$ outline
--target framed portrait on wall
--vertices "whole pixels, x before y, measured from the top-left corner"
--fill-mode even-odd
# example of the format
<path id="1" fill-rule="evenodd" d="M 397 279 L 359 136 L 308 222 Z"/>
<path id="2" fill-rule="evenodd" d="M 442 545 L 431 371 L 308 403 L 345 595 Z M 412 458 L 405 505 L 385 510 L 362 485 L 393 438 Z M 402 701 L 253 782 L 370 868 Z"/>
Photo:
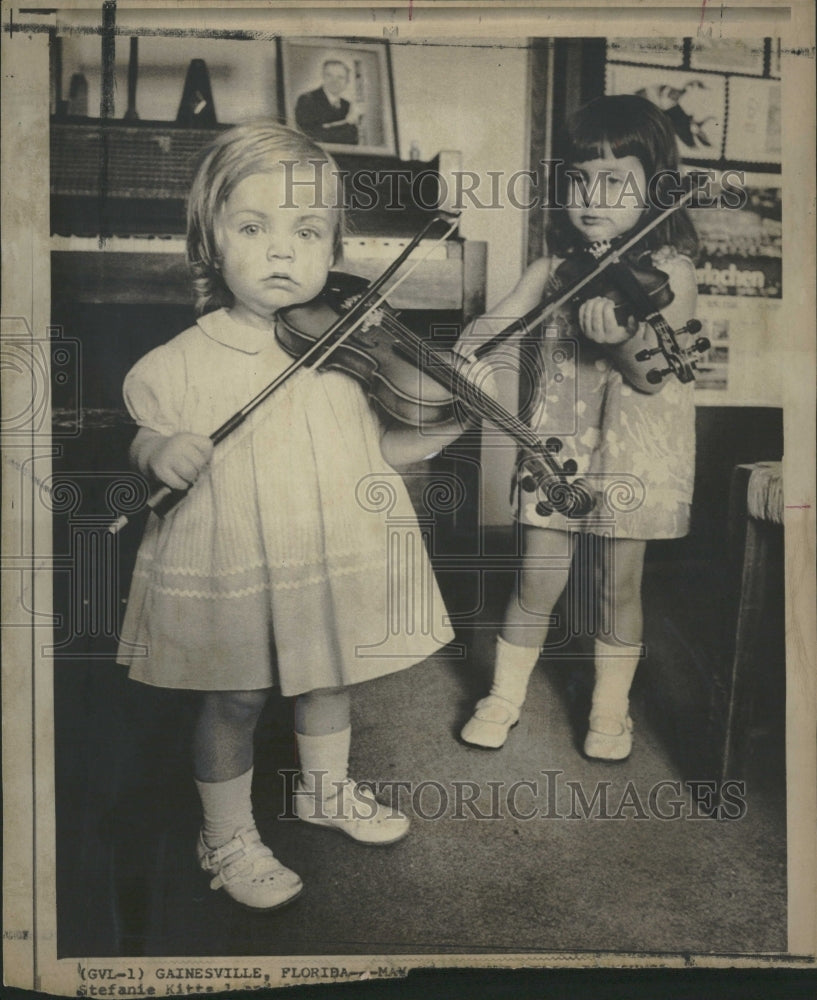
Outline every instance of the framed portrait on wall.
<path id="1" fill-rule="evenodd" d="M 341 151 L 398 156 L 398 142 L 391 58 L 387 42 L 336 38 L 305 38 L 279 38 L 279 111 L 288 124 L 299 129 L 321 144 Z"/>

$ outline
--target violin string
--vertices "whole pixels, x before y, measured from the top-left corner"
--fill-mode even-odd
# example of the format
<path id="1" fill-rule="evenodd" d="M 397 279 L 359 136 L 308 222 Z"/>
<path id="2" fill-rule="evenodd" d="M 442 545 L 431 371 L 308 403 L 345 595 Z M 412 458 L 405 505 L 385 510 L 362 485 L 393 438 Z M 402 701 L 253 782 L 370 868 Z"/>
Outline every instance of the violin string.
<path id="1" fill-rule="evenodd" d="M 530 329 L 539 326 L 557 310 L 567 303 L 582 289 L 597 278 L 611 265 L 616 263 L 646 235 L 658 226 L 667 218 L 690 201 L 696 192 L 694 186 L 679 198 L 677 203 L 663 210 L 639 228 L 621 244 L 608 250 L 605 256 L 597 259 L 595 267 L 588 273 L 559 294 L 557 298 L 536 306 L 526 314 L 499 331 L 469 354 L 470 359 L 475 360 L 482 357 L 511 336 L 523 329 L 527 336 Z"/>
<path id="2" fill-rule="evenodd" d="M 432 243 L 422 255 L 418 257 L 390 287 L 387 292 L 380 293 L 361 315 L 355 316 L 349 326 L 328 345 L 321 356 L 321 364 L 350 337 L 372 313 L 385 303 L 387 298 L 401 285 L 408 279 L 419 266 L 427 260 L 430 255 L 455 229 L 459 220 L 458 216 L 450 222 L 448 227 L 442 235 Z M 378 280 L 378 287 L 382 287 L 382 283 L 389 275 L 389 268 Z M 349 311 L 353 313 L 361 307 L 359 302 Z M 317 341 L 309 353 L 317 346 Z M 369 294 L 370 290 L 365 293 L 364 298 Z M 419 238 L 415 237 L 415 246 Z M 349 313 L 340 318 L 345 319 Z"/>
<path id="3" fill-rule="evenodd" d="M 492 397 L 425 341 L 403 324 L 391 317 L 384 317 L 383 327 L 433 361 L 448 377 L 450 384 L 446 386 L 462 398 L 466 405 L 470 402 L 490 421 L 507 432 L 537 457 L 543 459 L 553 473 L 558 476 L 566 475 L 551 454 L 543 449 L 541 441 L 531 428 Z M 436 377 L 432 370 L 430 377 Z"/>

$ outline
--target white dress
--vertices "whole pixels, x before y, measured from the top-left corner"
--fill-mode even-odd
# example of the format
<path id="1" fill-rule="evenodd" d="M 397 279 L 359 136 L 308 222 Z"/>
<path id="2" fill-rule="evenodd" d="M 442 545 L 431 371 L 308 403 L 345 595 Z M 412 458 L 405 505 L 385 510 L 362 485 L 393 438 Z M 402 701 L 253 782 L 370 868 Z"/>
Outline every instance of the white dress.
<path id="1" fill-rule="evenodd" d="M 284 696 L 355 683 L 397 671 L 424 659 L 454 638 L 409 498 L 400 475 L 384 462 L 379 448 L 380 426 L 359 385 L 342 373 L 302 370 L 256 410 L 239 429 L 215 448 L 211 464 L 186 497 L 164 520 L 151 513 L 137 557 L 118 656 L 134 679 L 157 686 L 209 690 L 247 690 L 279 685 Z M 141 359 L 126 377 L 123 395 L 136 423 L 166 435 L 184 431 L 208 435 L 292 362 L 270 334 L 235 321 L 221 309 Z"/>

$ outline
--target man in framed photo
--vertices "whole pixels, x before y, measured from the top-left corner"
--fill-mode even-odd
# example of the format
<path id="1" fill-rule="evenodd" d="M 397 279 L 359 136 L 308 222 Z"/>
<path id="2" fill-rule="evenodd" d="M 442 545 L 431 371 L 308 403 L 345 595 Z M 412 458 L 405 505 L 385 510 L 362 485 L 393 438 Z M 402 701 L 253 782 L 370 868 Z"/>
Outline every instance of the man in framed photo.
<path id="1" fill-rule="evenodd" d="M 324 61 L 322 65 L 322 85 L 316 89 L 300 95 L 296 103 L 295 118 L 298 126 L 304 133 L 318 142 L 351 145 L 357 145 L 359 141 L 358 125 L 363 113 L 363 106 L 342 97 L 348 86 L 351 74 L 348 65 L 340 59 L 332 58 Z"/>

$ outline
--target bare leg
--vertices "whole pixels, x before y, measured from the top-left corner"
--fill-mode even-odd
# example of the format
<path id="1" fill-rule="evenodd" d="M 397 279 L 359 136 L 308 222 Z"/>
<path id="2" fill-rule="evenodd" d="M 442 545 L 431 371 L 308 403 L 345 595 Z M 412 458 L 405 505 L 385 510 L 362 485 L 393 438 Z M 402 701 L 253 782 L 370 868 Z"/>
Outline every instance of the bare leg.
<path id="1" fill-rule="evenodd" d="M 507 604 L 502 636 L 511 645 L 541 648 L 547 636 L 551 613 L 567 582 L 575 543 L 574 538 L 562 532 L 526 527 L 524 531 L 523 559 L 515 587 Z"/>
<path id="2" fill-rule="evenodd" d="M 350 727 L 350 696 L 348 688 L 327 688 L 315 690 L 301 695 L 296 699 L 295 716 L 295 727 L 297 732 L 309 736 L 320 736 L 339 732 Z"/>
<path id="3" fill-rule="evenodd" d="M 595 643 L 595 681 L 589 726 L 584 748 L 586 756 L 607 760 L 622 760 L 629 756 L 632 744 L 632 723 L 629 716 L 629 692 L 640 657 L 643 622 L 641 587 L 645 542 L 640 540 L 616 539 L 605 544 L 601 571 L 600 588 L 602 635 Z"/>
<path id="4" fill-rule="evenodd" d="M 516 585 L 508 603 L 502 633 L 497 639 L 493 681 L 489 695 L 478 702 L 473 716 L 466 724 L 461 733 L 462 740 L 471 745 L 489 749 L 499 749 L 504 744 L 509 731 L 516 723 L 526 696 L 528 681 L 537 661 L 548 631 L 552 609 L 567 583 L 575 540 L 564 533 L 545 529 L 525 528 L 523 558 Z"/>
<path id="5" fill-rule="evenodd" d="M 641 645 L 643 632 L 643 614 L 641 589 L 646 542 L 642 540 L 622 539 L 612 539 L 605 545 L 601 577 L 601 589 L 602 633 L 611 645 Z"/>
<path id="6" fill-rule="evenodd" d="M 245 773 L 253 764 L 253 738 L 258 719 L 269 695 L 269 689 L 246 691 L 207 692 L 203 695 L 202 706 L 194 729 L 193 742 L 194 775 L 197 780 L 205 782 L 220 782 L 229 780 Z"/>

